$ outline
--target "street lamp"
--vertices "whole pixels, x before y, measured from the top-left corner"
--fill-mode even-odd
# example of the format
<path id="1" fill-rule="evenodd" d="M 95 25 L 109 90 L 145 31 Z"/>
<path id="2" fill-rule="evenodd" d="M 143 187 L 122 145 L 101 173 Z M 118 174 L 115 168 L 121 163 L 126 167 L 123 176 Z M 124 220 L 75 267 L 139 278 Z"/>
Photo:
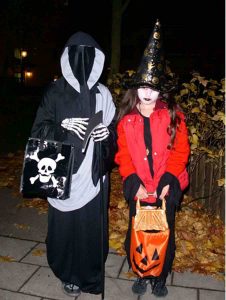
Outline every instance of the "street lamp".
<path id="1" fill-rule="evenodd" d="M 27 78 L 31 78 L 33 75 L 34 74 L 30 71 L 26 71 L 25 74 L 25 75 Z"/>
<path id="2" fill-rule="evenodd" d="M 26 56 L 27 58 L 28 52 L 25 50 L 21 49 L 20 52 L 20 62 L 21 78 L 21 84 L 25 83 L 24 82 L 24 69 L 23 60 Z"/>
<path id="3" fill-rule="evenodd" d="M 29 71 L 25 71 L 24 74 L 24 84 L 26 85 L 28 80 L 30 80 L 33 76 L 33 72 Z"/>
<path id="4" fill-rule="evenodd" d="M 21 50 L 21 57 L 23 58 L 27 57 L 27 51 L 25 50 Z"/>

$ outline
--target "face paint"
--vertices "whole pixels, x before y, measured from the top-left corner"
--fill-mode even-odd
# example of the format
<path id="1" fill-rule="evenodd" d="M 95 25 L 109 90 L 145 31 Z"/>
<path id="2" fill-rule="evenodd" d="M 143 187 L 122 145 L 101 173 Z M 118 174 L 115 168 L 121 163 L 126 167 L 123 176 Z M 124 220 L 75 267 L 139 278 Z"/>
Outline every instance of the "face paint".
<path id="1" fill-rule="evenodd" d="M 154 90 L 149 87 L 142 87 L 138 89 L 137 92 L 139 98 L 142 103 L 147 105 L 152 104 L 158 99 L 159 94 L 160 93 Z"/>

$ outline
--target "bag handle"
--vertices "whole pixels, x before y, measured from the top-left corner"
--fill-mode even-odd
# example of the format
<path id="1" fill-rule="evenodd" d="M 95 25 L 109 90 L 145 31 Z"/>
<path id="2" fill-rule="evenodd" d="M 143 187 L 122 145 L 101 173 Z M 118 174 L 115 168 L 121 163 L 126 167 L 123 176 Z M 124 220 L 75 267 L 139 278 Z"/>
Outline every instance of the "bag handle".
<path id="1" fill-rule="evenodd" d="M 166 210 L 166 201 L 164 197 L 162 200 L 162 208 L 165 212 Z M 140 199 L 138 196 L 137 199 L 136 209 L 140 209 L 141 205 L 140 204 Z M 153 193 L 148 193 L 149 196 L 153 196 L 155 194 Z"/>

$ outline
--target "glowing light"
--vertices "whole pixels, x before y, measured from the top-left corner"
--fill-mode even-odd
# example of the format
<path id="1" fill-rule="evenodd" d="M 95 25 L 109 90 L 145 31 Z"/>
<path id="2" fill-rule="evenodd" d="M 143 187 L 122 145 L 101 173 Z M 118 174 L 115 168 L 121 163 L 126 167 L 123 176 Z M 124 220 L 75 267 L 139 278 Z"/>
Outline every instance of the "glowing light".
<path id="1" fill-rule="evenodd" d="M 28 55 L 27 51 L 23 50 L 21 50 L 21 57 L 25 58 L 26 56 L 27 58 L 27 53 Z"/>
<path id="2" fill-rule="evenodd" d="M 33 75 L 33 73 L 29 71 L 26 71 L 25 74 L 26 78 L 31 78 Z"/>

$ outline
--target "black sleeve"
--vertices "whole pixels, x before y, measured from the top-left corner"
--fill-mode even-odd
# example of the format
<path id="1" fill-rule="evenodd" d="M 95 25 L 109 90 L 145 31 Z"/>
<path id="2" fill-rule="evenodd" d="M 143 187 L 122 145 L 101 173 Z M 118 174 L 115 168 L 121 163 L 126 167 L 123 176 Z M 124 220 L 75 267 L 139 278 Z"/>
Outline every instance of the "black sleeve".
<path id="1" fill-rule="evenodd" d="M 177 206 L 178 206 L 182 195 L 182 190 L 181 192 L 180 184 L 176 176 L 175 176 L 169 172 L 165 172 L 161 177 L 157 188 L 157 198 L 159 198 L 159 197 L 164 186 L 165 186 L 169 184 L 169 194 L 167 202 L 168 201 L 169 201 L 176 205 Z"/>
<path id="2" fill-rule="evenodd" d="M 111 171 L 115 165 L 114 164 L 114 157 L 116 153 L 117 149 L 117 142 L 116 123 L 116 119 L 115 116 L 111 123 L 108 127 L 108 129 L 110 133 L 108 137 L 105 140 L 101 141 L 101 157 L 100 157 L 100 153 L 99 142 L 94 143 L 94 148 L 92 166 L 92 177 L 95 187 L 100 177 L 100 159 L 102 160 L 102 173 L 101 171 L 102 176 Z"/>
<path id="3" fill-rule="evenodd" d="M 128 202 L 133 200 L 141 184 L 143 185 L 143 183 L 137 174 L 133 173 L 126 178 L 123 183 L 123 193 L 126 200 Z"/>
<path id="4" fill-rule="evenodd" d="M 31 131 L 31 135 L 32 137 L 62 141 L 66 138 L 67 133 L 61 125 L 61 124 L 56 122 L 55 107 L 55 99 L 51 96 L 51 92 L 52 86 L 50 86 L 46 93 L 45 93 L 37 111 L 35 120 L 32 127 Z"/>

